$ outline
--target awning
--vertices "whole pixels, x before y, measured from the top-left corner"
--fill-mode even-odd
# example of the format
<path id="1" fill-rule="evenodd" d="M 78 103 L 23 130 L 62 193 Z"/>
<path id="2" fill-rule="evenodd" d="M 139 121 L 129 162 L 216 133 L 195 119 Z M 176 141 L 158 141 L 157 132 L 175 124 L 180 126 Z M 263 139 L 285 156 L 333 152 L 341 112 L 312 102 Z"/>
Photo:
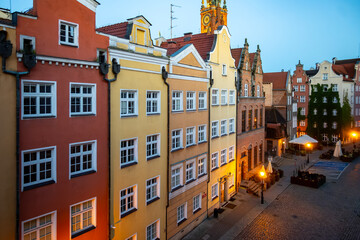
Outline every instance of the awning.
<path id="1" fill-rule="evenodd" d="M 303 136 L 296 138 L 290 141 L 289 143 L 304 145 L 308 143 L 318 143 L 318 141 L 314 139 L 307 135 L 303 135 Z"/>

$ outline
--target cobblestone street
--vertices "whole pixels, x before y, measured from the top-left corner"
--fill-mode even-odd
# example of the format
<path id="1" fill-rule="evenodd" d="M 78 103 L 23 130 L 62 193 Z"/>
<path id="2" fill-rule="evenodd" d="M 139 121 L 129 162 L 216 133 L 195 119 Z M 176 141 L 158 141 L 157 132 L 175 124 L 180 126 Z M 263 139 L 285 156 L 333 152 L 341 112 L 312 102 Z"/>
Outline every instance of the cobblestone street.
<path id="1" fill-rule="evenodd" d="M 292 184 L 281 194 L 253 221 L 235 238 L 238 239 L 339 239 L 360 239 L 360 158 L 351 163 L 338 180 L 328 180 L 323 186 L 318 189 L 311 188 Z"/>

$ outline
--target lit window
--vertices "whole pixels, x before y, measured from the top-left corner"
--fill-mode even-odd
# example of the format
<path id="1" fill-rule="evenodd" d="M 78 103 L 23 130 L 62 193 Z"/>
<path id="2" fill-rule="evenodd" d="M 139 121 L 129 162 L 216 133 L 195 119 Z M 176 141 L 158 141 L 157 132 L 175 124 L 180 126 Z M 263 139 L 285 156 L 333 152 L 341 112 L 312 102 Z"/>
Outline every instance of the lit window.
<path id="1" fill-rule="evenodd" d="M 120 115 L 121 117 L 130 116 L 135 116 L 138 114 L 137 103 L 138 99 L 137 92 L 136 90 L 121 90 L 121 110 Z"/>
<path id="2" fill-rule="evenodd" d="M 33 240 L 44 239 L 56 239 L 56 228 L 55 224 L 56 218 L 56 212 L 54 212 L 29 220 L 23 222 L 23 239 L 25 240 L 29 239 Z"/>
<path id="3" fill-rule="evenodd" d="M 72 238 L 76 237 L 84 231 L 90 229 L 95 228 L 96 224 L 96 203 L 95 199 L 91 199 L 71 206 L 71 230 Z"/>
<path id="4" fill-rule="evenodd" d="M 70 145 L 70 167 L 71 177 L 74 177 L 80 174 L 88 172 L 92 172 L 96 171 L 96 162 L 97 164 L 96 157 L 96 143 L 97 142 L 93 141 L 91 142 L 79 143 L 75 143 Z"/>
<path id="5" fill-rule="evenodd" d="M 120 151 L 120 164 L 121 168 L 129 166 L 134 164 L 137 163 L 137 139 L 131 139 L 129 140 L 122 140 L 120 146 L 121 146 Z"/>
<path id="6" fill-rule="evenodd" d="M 71 83 L 71 91 L 70 95 L 71 101 L 71 114 L 72 116 L 77 115 L 96 114 L 96 85 L 94 84 L 77 84 Z"/>
<path id="7" fill-rule="evenodd" d="M 76 24 L 72 23 L 61 21 L 59 23 L 59 43 L 62 44 L 67 45 L 78 46 L 78 24 Z"/>
<path id="8" fill-rule="evenodd" d="M 146 137 L 147 140 L 146 145 L 146 156 L 148 160 L 154 158 L 159 157 L 160 155 L 160 135 L 151 135 Z"/>
<path id="9" fill-rule="evenodd" d="M 199 109 L 206 109 L 207 107 L 206 92 L 199 92 Z"/>
<path id="10" fill-rule="evenodd" d="M 196 110 L 196 93 L 194 92 L 187 92 L 186 95 L 187 95 L 186 98 L 186 110 Z"/>
<path id="11" fill-rule="evenodd" d="M 136 186 L 132 186 L 121 190 L 120 193 L 120 211 L 121 217 L 125 217 L 127 215 L 131 213 L 137 209 L 137 188 Z"/>
<path id="12" fill-rule="evenodd" d="M 219 93 L 217 89 L 212 89 L 212 105 L 219 105 Z"/>
<path id="13" fill-rule="evenodd" d="M 146 112 L 148 115 L 155 114 L 159 114 L 160 112 L 160 92 L 158 91 L 147 91 L 146 104 Z"/>
<path id="14" fill-rule="evenodd" d="M 204 142 L 206 142 L 206 125 L 202 125 L 198 127 L 198 141 L 199 143 Z"/>
<path id="15" fill-rule="evenodd" d="M 158 199 L 160 199 L 160 184 L 159 177 L 155 177 L 155 178 L 150 179 L 146 181 L 146 200 L 147 204 L 149 204 L 154 201 Z"/>
<path id="16" fill-rule="evenodd" d="M 172 111 L 182 111 L 183 109 L 183 95 L 182 91 L 173 91 L 172 94 Z"/>

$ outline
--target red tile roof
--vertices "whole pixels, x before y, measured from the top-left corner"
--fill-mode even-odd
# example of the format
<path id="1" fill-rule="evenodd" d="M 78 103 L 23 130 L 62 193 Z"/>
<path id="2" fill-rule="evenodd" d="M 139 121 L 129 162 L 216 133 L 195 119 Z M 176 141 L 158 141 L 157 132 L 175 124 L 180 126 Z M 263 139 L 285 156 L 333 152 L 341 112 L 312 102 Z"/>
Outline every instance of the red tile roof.
<path id="1" fill-rule="evenodd" d="M 233 57 L 235 60 L 235 67 L 237 68 L 239 67 L 239 63 L 242 51 L 243 48 L 237 48 L 235 49 L 231 49 L 231 53 Z"/>
<path id="2" fill-rule="evenodd" d="M 337 74 L 339 75 L 343 75 L 343 80 L 346 81 L 352 81 L 352 80 L 355 76 L 356 72 L 355 71 L 355 63 L 347 63 L 345 64 L 333 64 L 332 67 L 333 71 Z M 348 77 L 345 76 L 348 75 Z"/>
<path id="3" fill-rule="evenodd" d="M 250 64 L 252 67 L 252 65 L 254 61 L 255 55 L 257 53 L 249 53 L 249 59 L 250 57 L 249 61 L 250 59 Z"/>
<path id="4" fill-rule="evenodd" d="M 96 31 L 98 31 L 107 34 L 115 36 L 122 38 L 126 38 L 128 25 L 128 22 L 121 22 L 123 23 L 119 23 L 102 27 L 96 29 Z"/>
<path id="5" fill-rule="evenodd" d="M 272 73 L 264 73 L 263 76 L 263 83 L 273 83 L 273 89 L 286 89 L 286 84 L 288 72 L 274 72 Z"/>
<path id="6" fill-rule="evenodd" d="M 200 55 L 204 60 L 208 60 L 208 54 L 212 49 L 212 47 L 214 43 L 215 35 L 204 33 L 200 33 L 202 34 L 197 34 L 189 36 L 189 35 L 182 37 L 172 39 L 173 42 L 177 42 L 173 44 L 169 39 L 167 42 L 163 42 L 161 45 L 162 48 L 166 48 L 167 49 L 173 53 L 175 49 L 177 49 L 176 51 L 180 48 L 188 44 L 193 44 L 195 48 L 196 48 Z M 174 50 L 169 50 L 171 49 L 169 48 L 174 48 Z"/>

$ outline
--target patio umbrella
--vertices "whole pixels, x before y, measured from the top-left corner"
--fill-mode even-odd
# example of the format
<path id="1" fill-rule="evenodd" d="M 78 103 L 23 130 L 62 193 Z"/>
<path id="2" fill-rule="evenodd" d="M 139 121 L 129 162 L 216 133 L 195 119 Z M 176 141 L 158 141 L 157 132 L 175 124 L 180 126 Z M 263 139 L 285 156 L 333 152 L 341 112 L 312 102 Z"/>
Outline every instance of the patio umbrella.
<path id="1" fill-rule="evenodd" d="M 314 139 L 307 135 L 303 135 L 303 136 L 296 138 L 290 141 L 289 143 L 300 144 L 300 145 L 304 145 L 308 143 L 317 143 L 319 142 L 315 139 Z"/>
<path id="2" fill-rule="evenodd" d="M 342 153 L 341 146 L 341 141 L 339 140 L 336 144 L 336 145 L 333 156 L 335 157 L 339 157 L 343 155 Z"/>
<path id="3" fill-rule="evenodd" d="M 266 170 L 268 173 L 272 173 L 273 171 L 271 161 L 269 158 L 269 162 Z"/>

